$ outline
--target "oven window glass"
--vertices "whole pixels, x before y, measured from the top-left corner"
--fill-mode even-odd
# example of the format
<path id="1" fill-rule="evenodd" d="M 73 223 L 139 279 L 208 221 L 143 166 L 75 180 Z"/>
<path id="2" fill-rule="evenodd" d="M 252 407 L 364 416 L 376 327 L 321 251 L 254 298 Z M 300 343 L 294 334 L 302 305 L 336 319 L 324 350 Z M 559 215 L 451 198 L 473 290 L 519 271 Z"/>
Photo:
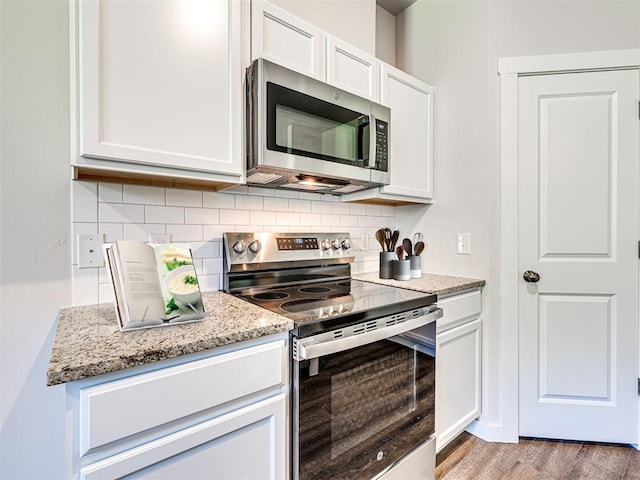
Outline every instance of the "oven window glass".
<path id="1" fill-rule="evenodd" d="M 362 167 L 369 156 L 369 116 L 324 101 L 269 82 L 267 86 L 267 149 Z"/>
<path id="2" fill-rule="evenodd" d="M 298 388 L 294 390 L 294 407 L 297 402 L 299 480 L 344 478 L 368 480 L 401 458 L 434 434 L 435 358 L 419 351 L 417 345 L 406 340 L 402 343 L 389 339 L 306 362 L 297 363 Z"/>

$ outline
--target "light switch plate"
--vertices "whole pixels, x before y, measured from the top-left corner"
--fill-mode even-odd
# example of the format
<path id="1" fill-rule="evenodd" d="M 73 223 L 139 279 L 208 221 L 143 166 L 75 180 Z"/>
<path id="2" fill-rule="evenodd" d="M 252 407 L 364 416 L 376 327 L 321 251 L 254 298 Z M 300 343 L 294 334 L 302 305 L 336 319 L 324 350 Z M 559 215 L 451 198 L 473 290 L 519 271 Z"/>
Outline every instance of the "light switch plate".
<path id="1" fill-rule="evenodd" d="M 78 254 L 78 268 L 96 268 L 104 266 L 104 260 L 102 248 L 103 240 L 103 234 L 78 234 L 77 242 Z"/>
<path id="2" fill-rule="evenodd" d="M 459 254 L 470 255 L 470 233 L 458 233 L 457 238 L 457 253 Z"/>

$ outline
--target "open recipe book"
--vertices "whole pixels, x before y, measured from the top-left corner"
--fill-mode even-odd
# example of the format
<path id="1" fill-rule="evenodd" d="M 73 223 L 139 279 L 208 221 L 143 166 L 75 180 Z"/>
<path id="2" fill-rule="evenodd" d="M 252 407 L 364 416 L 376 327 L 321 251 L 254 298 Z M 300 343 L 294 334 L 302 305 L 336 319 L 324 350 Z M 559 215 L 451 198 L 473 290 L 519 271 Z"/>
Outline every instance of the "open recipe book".
<path id="1" fill-rule="evenodd" d="M 106 250 L 116 301 L 116 309 L 120 330 L 127 330 L 195 321 L 204 319 L 204 307 L 191 252 L 188 247 L 172 244 L 149 244 L 137 241 L 116 241 Z"/>

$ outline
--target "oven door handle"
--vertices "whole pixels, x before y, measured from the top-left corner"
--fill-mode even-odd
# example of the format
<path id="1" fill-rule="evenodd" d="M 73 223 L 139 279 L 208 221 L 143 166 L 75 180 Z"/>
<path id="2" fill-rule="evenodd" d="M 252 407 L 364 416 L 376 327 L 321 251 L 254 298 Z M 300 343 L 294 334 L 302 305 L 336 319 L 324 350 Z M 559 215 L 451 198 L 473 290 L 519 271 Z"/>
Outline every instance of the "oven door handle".
<path id="1" fill-rule="evenodd" d="M 398 335 L 423 326 L 435 321 L 443 316 L 443 311 L 440 307 L 428 313 L 408 320 L 403 322 L 369 331 L 364 333 L 347 336 L 338 339 L 320 340 L 313 336 L 299 339 L 295 338 L 293 342 L 294 354 L 294 361 L 306 360 L 320 357 L 354 348 Z"/>

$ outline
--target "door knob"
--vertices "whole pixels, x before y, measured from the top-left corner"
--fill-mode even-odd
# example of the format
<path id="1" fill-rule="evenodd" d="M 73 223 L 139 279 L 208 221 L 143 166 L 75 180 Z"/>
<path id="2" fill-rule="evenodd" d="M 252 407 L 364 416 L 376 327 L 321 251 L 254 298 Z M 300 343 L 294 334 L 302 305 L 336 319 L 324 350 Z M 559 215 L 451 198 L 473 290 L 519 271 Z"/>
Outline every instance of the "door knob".
<path id="1" fill-rule="evenodd" d="M 540 279 L 540 275 L 534 271 L 528 270 L 523 273 L 523 279 L 527 282 L 533 283 L 537 283 Z"/>

